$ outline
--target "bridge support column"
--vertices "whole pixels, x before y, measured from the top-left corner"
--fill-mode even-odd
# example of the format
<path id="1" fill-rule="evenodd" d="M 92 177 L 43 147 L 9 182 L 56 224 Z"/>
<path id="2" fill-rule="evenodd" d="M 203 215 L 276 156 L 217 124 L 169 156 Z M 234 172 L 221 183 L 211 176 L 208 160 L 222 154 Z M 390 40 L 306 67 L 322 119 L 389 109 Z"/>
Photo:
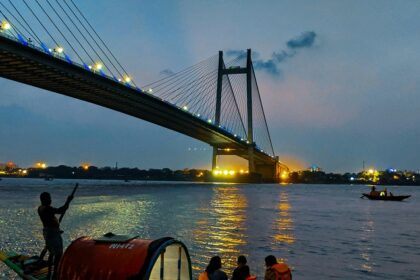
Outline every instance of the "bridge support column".
<path id="1" fill-rule="evenodd" d="M 278 171 L 279 169 L 277 162 L 276 163 L 270 164 L 258 164 L 257 163 L 255 172 L 261 175 L 261 178 L 263 182 L 270 183 L 274 183 L 279 182 L 280 178 Z"/>
<path id="2" fill-rule="evenodd" d="M 217 167 L 217 162 L 218 148 L 214 147 L 213 146 L 212 161 L 212 170 L 215 170 Z"/>
<path id="3" fill-rule="evenodd" d="M 254 152 L 253 129 L 253 111 L 252 88 L 252 66 L 251 53 L 251 49 L 248 49 L 247 52 L 246 78 L 247 86 L 247 141 L 249 145 L 248 149 L 249 165 L 248 163 L 249 168 L 248 168 L 250 173 L 255 173 L 256 171 L 254 157 Z"/>
<path id="4" fill-rule="evenodd" d="M 248 148 L 248 158 L 249 156 L 248 163 L 248 169 L 250 173 L 255 173 L 256 171 L 256 167 L 254 157 L 254 148 L 251 144 Z"/>

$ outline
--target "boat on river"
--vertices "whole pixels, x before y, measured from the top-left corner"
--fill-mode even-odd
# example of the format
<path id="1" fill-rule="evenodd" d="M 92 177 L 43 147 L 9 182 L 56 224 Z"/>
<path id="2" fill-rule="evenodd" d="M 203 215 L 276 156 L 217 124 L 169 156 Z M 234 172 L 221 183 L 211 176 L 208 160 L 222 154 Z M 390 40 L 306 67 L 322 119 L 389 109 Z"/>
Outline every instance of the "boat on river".
<path id="1" fill-rule="evenodd" d="M 401 201 L 410 197 L 412 196 L 410 195 L 402 195 L 398 196 L 392 195 L 373 195 L 365 193 L 363 193 L 362 196 L 362 198 L 365 197 L 369 199 L 370 200 L 377 200 L 394 201 Z"/>
<path id="2" fill-rule="evenodd" d="M 175 275 L 178 280 L 192 280 L 192 271 L 190 257 L 186 246 L 181 242 L 169 237 L 152 240 L 139 239 L 137 236 L 117 235 L 110 233 L 98 238 L 81 237 L 73 241 L 65 251 L 60 261 L 58 269 L 58 279 L 62 280 L 81 279 L 102 279 L 106 280 L 127 279 L 166 279 Z M 42 260 L 37 256 L 33 257 L 12 252 L 0 251 L 0 260 L 17 273 L 24 280 L 41 280 L 48 279 L 49 268 L 47 262 Z"/>

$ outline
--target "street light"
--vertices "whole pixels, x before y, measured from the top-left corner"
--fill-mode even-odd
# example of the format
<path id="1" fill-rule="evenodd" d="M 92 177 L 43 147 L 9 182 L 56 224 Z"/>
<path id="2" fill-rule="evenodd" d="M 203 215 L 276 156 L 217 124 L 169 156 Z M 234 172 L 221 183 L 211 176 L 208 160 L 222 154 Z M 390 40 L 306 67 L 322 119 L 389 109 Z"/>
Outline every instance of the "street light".
<path id="1" fill-rule="evenodd" d="M 4 30 L 9 30 L 11 27 L 10 23 L 6 21 L 3 21 L 1 24 L 1 29 Z"/>

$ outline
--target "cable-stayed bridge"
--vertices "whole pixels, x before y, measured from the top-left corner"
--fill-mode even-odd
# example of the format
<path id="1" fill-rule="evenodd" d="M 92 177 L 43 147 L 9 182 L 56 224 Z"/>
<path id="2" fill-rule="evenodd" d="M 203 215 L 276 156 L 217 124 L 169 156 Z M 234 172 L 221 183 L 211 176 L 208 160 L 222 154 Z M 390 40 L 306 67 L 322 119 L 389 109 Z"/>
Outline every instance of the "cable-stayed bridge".
<path id="1" fill-rule="evenodd" d="M 44 1 L 9 0 L 0 2 L 0 76 L 12 80 L 103 106 L 156 124 L 184 134 L 207 143 L 213 147 L 213 170 L 217 169 L 217 157 L 225 155 L 236 155 L 249 161 L 249 172 L 260 174 L 264 181 L 275 181 L 279 178 L 281 170 L 286 167 L 280 163 L 275 155 L 251 58 L 251 49 L 226 63 L 222 52 L 199 63 L 176 73 L 169 73 L 165 78 L 145 86 L 139 87 L 103 41 L 84 15 L 73 1 L 48 0 Z"/>

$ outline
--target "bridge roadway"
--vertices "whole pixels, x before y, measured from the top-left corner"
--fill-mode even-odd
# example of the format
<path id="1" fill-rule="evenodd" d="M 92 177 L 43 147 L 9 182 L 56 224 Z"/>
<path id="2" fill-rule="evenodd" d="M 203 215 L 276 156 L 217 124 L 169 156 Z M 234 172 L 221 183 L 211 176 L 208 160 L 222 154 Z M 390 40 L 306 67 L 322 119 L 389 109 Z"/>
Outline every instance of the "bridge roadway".
<path id="1" fill-rule="evenodd" d="M 109 78 L 53 56 L 35 48 L 26 46 L 21 43 L 0 35 L 0 76 L 12 80 L 92 103 L 142 119 L 178 132 L 207 143 L 214 147 L 222 149 L 231 149 L 232 153 L 248 160 L 248 144 L 235 137 L 228 132 L 173 105 L 151 94 L 145 93 Z M 254 147 L 254 159 L 256 164 L 272 165 L 276 163 L 276 159 L 260 151 Z"/>

